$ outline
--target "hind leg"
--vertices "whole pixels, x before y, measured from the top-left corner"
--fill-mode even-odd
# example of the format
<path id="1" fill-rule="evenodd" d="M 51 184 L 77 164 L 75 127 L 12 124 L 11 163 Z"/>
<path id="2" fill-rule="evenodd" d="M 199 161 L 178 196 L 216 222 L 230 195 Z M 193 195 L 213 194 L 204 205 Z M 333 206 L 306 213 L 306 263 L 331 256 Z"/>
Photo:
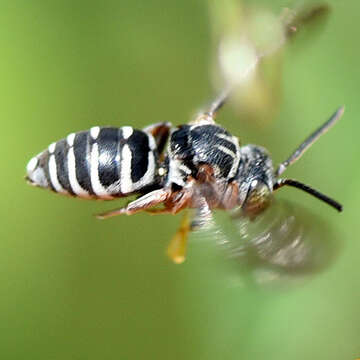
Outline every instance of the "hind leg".
<path id="1" fill-rule="evenodd" d="M 109 211 L 104 213 L 98 214 L 96 217 L 100 219 L 104 219 L 119 215 L 132 215 L 138 212 L 143 211 L 147 211 L 149 208 L 165 202 L 169 197 L 170 193 L 168 190 L 161 189 L 155 190 L 129 203 L 126 207 Z"/>
<path id="2" fill-rule="evenodd" d="M 190 224 L 189 213 L 190 212 L 186 211 L 182 219 L 179 227 L 175 234 L 172 238 L 167 248 L 166 253 L 169 258 L 176 264 L 180 264 L 184 262 L 186 257 L 187 243 L 189 232 L 191 231 Z"/>
<path id="3" fill-rule="evenodd" d="M 188 239 L 190 232 L 195 231 L 203 227 L 211 221 L 212 215 L 211 211 L 204 197 L 199 200 L 199 206 L 196 210 L 195 218 L 190 222 L 189 210 L 185 213 L 180 224 L 180 226 L 175 234 L 171 240 L 167 249 L 167 255 L 174 263 L 179 264 L 184 262 L 186 258 L 187 245 Z"/>

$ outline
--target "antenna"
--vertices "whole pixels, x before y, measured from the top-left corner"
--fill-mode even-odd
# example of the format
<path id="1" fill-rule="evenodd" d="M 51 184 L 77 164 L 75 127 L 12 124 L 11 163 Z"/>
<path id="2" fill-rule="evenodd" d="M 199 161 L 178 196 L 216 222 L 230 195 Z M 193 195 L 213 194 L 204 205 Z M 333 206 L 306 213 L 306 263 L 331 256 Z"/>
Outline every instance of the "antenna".
<path id="1" fill-rule="evenodd" d="M 296 149 L 290 156 L 289 158 L 280 164 L 275 172 L 275 177 L 277 177 L 283 173 L 288 167 L 299 159 L 311 145 L 312 145 L 325 133 L 340 119 L 344 112 L 344 106 L 341 106 L 326 122 L 306 138 Z M 273 187 L 274 191 L 285 185 L 294 187 L 304 191 L 324 202 L 331 206 L 340 212 L 342 211 L 342 205 L 338 202 L 307 185 L 300 182 L 296 180 L 288 179 L 277 179 L 277 180 Z"/>
<path id="2" fill-rule="evenodd" d="M 275 172 L 276 177 L 280 176 L 286 169 L 289 166 L 298 160 L 305 152 L 308 148 L 312 145 L 325 133 L 340 119 L 344 112 L 344 106 L 341 106 L 325 123 L 316 130 L 302 142 L 290 156 L 289 158 L 280 164 Z"/>
<path id="3" fill-rule="evenodd" d="M 280 188 L 285 185 L 297 188 L 306 192 L 320 200 L 326 203 L 336 209 L 336 210 L 340 212 L 344 209 L 343 208 L 341 204 L 335 200 L 327 196 L 307 185 L 296 180 L 290 179 L 278 179 L 276 183 L 274 184 L 273 189 L 274 191 Z"/>

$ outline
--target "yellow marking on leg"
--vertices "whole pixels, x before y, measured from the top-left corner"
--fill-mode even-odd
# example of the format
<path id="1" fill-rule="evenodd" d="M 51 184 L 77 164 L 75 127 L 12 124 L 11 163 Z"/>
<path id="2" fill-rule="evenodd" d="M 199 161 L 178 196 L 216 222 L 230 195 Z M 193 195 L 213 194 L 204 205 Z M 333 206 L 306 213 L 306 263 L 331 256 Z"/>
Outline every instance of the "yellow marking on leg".
<path id="1" fill-rule="evenodd" d="M 180 224 L 179 228 L 171 240 L 168 247 L 166 252 L 168 257 L 176 264 L 180 264 L 185 261 L 186 255 L 188 235 L 190 231 L 190 224 L 189 213 L 185 212 Z"/>

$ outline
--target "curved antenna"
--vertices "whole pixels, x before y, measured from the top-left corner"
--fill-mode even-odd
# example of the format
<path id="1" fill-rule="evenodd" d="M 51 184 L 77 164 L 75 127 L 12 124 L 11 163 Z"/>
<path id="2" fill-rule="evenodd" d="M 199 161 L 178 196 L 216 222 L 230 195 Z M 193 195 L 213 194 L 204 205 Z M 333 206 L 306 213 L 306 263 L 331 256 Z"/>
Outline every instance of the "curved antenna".
<path id="1" fill-rule="evenodd" d="M 289 166 L 295 162 L 304 154 L 307 149 L 311 146 L 325 133 L 340 119 L 344 112 L 344 106 L 341 106 L 325 123 L 316 130 L 302 142 L 290 156 L 289 158 L 280 164 L 275 172 L 276 177 L 280 176 L 286 169 Z"/>
<path id="2" fill-rule="evenodd" d="M 333 199 L 307 185 L 296 180 L 290 179 L 278 179 L 276 183 L 274 184 L 273 189 L 274 191 L 280 188 L 285 185 L 297 188 L 306 192 L 320 200 L 326 203 L 335 209 L 340 212 L 343 210 L 343 206 L 340 203 Z"/>

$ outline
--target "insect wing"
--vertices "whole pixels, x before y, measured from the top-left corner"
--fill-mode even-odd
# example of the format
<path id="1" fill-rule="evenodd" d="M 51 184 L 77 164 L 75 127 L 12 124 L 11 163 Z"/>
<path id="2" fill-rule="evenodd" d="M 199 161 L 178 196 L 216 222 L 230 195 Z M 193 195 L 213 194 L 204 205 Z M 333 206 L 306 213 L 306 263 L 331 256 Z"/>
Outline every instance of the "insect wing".
<path id="1" fill-rule="evenodd" d="M 339 249 L 337 238 L 330 224 L 303 207 L 293 203 L 279 199 L 274 199 L 272 205 L 254 218 L 250 218 L 239 211 L 232 213 L 230 217 L 225 213 L 218 212 L 215 217 L 215 222 L 218 229 L 218 239 L 227 257 L 234 259 L 237 267 L 243 272 L 252 275 L 253 280 L 257 283 L 267 283 L 277 281 L 303 278 L 308 275 L 314 274 L 326 268 L 334 260 Z"/>

